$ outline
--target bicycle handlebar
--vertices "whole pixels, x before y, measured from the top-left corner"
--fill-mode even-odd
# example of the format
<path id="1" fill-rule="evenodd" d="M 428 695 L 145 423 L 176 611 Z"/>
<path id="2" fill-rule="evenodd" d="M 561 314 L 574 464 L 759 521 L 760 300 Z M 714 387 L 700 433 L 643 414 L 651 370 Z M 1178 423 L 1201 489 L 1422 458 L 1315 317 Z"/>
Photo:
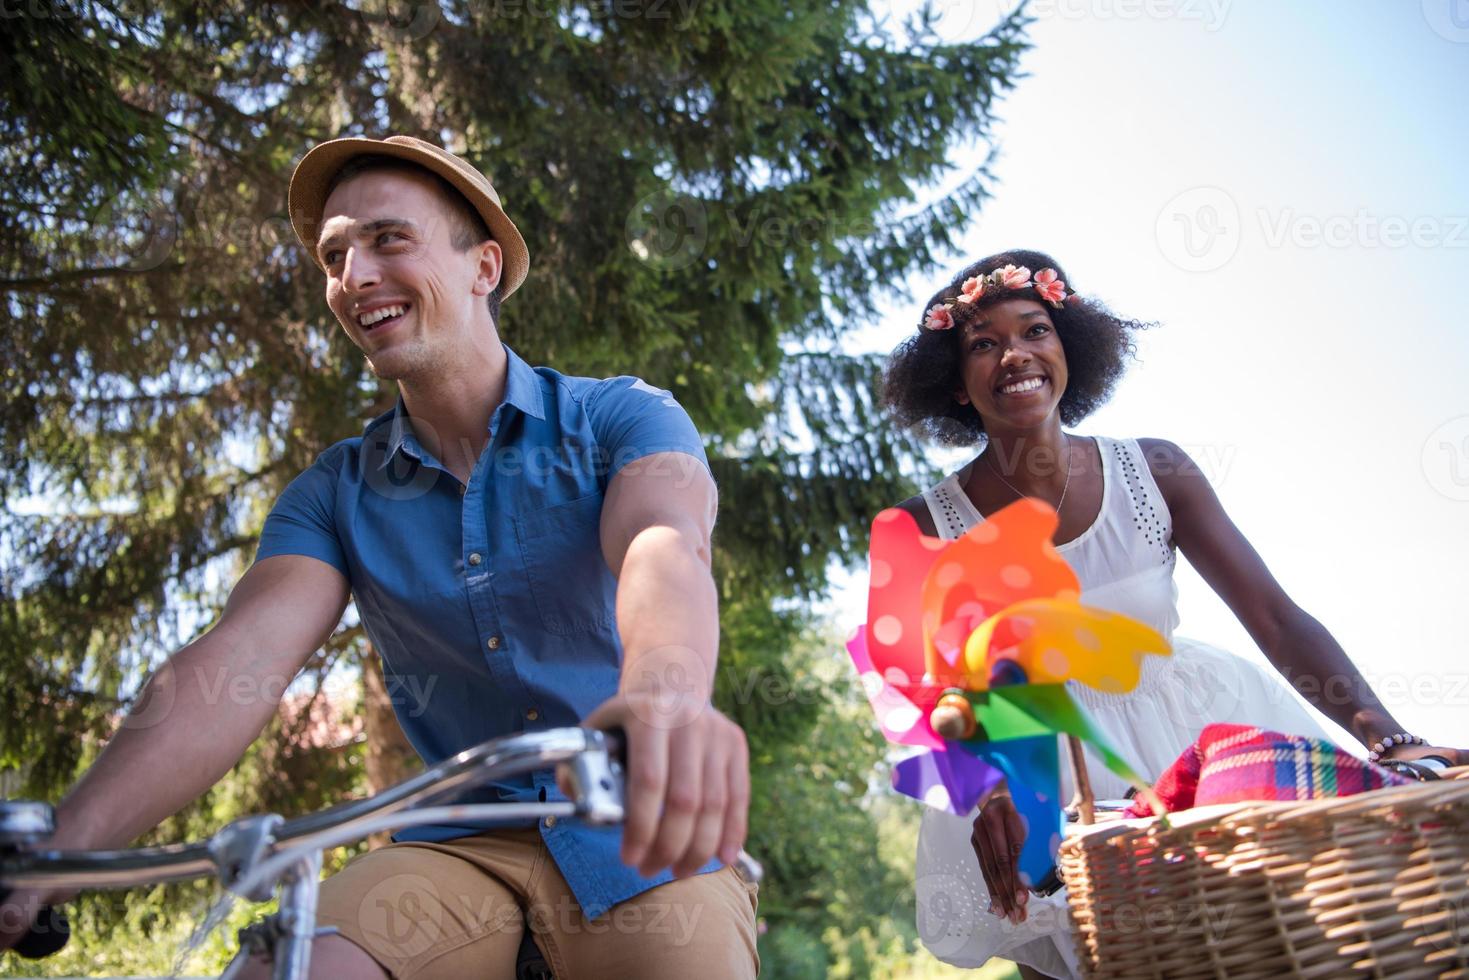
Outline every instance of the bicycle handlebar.
<path id="1" fill-rule="evenodd" d="M 303 839 L 318 836 L 352 839 L 386 828 L 375 822 L 369 831 L 359 831 L 358 824 L 444 798 L 468 786 L 576 760 L 588 751 L 619 757 L 623 743 L 618 734 L 580 728 L 562 728 L 495 739 L 476 745 L 378 794 L 279 823 L 269 833 L 271 848 L 304 843 Z M 229 878 L 230 836 L 251 831 L 250 818 L 230 824 L 207 841 L 120 850 L 86 851 L 26 851 L 0 858 L 0 880 L 9 885 L 72 888 L 127 888 L 215 875 Z M 620 794 L 609 793 L 611 785 L 582 786 L 583 798 L 571 812 L 594 823 L 615 823 L 623 818 Z M 504 805 L 488 804 L 476 818 L 509 817 Z M 424 822 L 406 815 L 399 827 Z"/>

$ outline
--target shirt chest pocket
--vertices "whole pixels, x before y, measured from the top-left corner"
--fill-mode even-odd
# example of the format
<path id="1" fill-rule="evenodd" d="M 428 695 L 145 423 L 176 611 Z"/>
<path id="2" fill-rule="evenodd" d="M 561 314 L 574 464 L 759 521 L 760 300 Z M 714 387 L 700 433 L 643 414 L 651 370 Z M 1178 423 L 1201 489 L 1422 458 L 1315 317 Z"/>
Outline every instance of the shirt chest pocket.
<path id="1" fill-rule="evenodd" d="M 607 628 L 613 623 L 616 581 L 605 563 L 600 546 L 600 522 L 603 497 L 599 492 L 527 514 L 515 520 L 516 532 L 526 570 L 527 583 L 544 628 L 550 633 L 564 635 Z"/>

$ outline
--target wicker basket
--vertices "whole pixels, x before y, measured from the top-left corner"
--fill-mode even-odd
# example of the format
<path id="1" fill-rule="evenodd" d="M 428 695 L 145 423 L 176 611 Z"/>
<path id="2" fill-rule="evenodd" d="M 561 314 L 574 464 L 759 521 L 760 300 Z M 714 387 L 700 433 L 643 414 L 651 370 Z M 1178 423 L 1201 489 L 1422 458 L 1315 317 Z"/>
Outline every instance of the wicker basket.
<path id="1" fill-rule="evenodd" d="M 1469 978 L 1469 778 L 1445 779 L 1335 799 L 1208 808 L 1148 822 L 1095 827 L 1064 842 L 1058 861 L 1065 881 L 1083 976 L 1093 978 L 1279 978 L 1284 977 Z"/>

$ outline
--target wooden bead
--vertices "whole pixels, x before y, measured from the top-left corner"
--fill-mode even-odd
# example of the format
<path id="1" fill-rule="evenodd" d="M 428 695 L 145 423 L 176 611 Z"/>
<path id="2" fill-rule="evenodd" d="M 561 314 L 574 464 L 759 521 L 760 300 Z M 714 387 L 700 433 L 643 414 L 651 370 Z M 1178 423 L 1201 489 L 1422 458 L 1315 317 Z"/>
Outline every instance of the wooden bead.
<path id="1" fill-rule="evenodd" d="M 977 725 L 973 710 L 967 698 L 957 694 L 945 694 L 939 700 L 930 714 L 930 723 L 935 732 L 946 740 L 961 740 L 969 738 L 975 733 Z"/>

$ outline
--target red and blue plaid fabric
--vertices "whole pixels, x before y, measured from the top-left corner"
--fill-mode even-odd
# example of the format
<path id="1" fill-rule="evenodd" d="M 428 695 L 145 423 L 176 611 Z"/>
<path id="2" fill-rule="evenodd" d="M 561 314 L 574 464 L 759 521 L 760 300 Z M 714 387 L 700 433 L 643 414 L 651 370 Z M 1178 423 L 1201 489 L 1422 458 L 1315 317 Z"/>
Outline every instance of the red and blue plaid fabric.
<path id="1" fill-rule="evenodd" d="M 1289 735 L 1235 723 L 1206 725 L 1197 741 L 1188 747 L 1153 786 L 1170 811 L 1211 804 L 1258 801 L 1289 801 L 1348 796 L 1379 788 L 1407 784 L 1410 780 L 1347 753 L 1326 740 Z M 1125 813 L 1132 818 L 1155 815 L 1149 804 L 1139 798 Z"/>

